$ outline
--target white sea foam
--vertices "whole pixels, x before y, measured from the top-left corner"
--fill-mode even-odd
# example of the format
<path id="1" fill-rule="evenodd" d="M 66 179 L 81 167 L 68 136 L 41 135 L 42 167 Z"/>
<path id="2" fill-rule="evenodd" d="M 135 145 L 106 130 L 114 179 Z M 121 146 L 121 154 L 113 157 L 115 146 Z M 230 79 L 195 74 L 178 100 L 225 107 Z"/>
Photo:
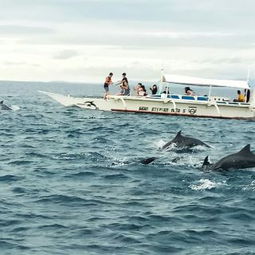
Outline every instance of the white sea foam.
<path id="1" fill-rule="evenodd" d="M 189 167 L 193 168 L 196 167 L 196 168 L 201 166 L 202 165 L 201 160 L 201 156 L 196 154 L 186 155 L 188 154 L 180 154 L 173 152 L 170 155 L 169 153 L 168 161 L 170 165 L 175 165 Z"/>
<path id="2" fill-rule="evenodd" d="M 155 147 L 159 148 L 157 149 L 162 149 L 162 147 L 165 146 L 163 145 L 167 143 L 161 139 L 162 140 L 157 141 L 153 144 L 155 144 Z"/>
<path id="3" fill-rule="evenodd" d="M 251 191 L 255 191 L 255 180 L 253 180 L 250 184 L 246 185 L 242 188 L 243 191 L 250 190 Z"/>
<path id="4" fill-rule="evenodd" d="M 13 111 L 17 111 L 20 110 L 20 107 L 16 105 L 12 105 L 11 108 Z"/>
<path id="5" fill-rule="evenodd" d="M 200 145 L 198 145 L 194 147 L 194 150 L 199 151 L 206 151 L 209 149 L 207 147 Z"/>
<path id="6" fill-rule="evenodd" d="M 225 183 L 220 183 L 214 182 L 208 179 L 200 179 L 197 184 L 193 184 L 189 186 L 192 190 L 209 190 L 217 187 L 224 184 Z"/>
<path id="7" fill-rule="evenodd" d="M 173 143 L 169 146 L 168 146 L 166 150 L 169 151 L 173 150 L 177 148 L 175 143 Z"/>

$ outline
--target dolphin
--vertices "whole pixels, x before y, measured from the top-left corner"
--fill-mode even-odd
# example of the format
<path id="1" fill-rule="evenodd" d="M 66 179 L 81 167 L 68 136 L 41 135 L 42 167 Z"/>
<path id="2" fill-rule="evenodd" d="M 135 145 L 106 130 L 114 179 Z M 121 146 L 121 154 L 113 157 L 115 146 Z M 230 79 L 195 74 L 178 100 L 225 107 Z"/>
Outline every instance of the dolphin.
<path id="1" fill-rule="evenodd" d="M 208 156 L 205 158 L 202 167 L 203 170 L 220 170 L 239 169 L 243 169 L 248 168 L 255 167 L 255 154 L 253 154 L 250 150 L 250 144 L 248 144 L 238 152 L 233 154 L 231 154 L 219 160 L 217 163 L 213 164 L 209 163 Z"/>
<path id="2" fill-rule="evenodd" d="M 182 135 L 180 130 L 175 137 L 175 138 L 170 141 L 164 145 L 163 144 L 162 150 L 167 150 L 171 145 L 175 145 L 177 148 L 182 149 L 189 149 L 198 145 L 208 147 L 210 148 L 210 146 L 199 140 L 191 137 L 187 137 Z M 156 160 L 159 157 L 149 157 L 151 158 L 146 158 L 140 161 L 140 163 L 147 165 Z M 181 158 L 182 157 L 178 157 L 176 158 L 175 158 L 171 161 L 174 163 L 178 162 Z"/>
<path id="3" fill-rule="evenodd" d="M 0 109 L 3 110 L 12 110 L 10 107 L 3 103 L 3 101 L 0 101 Z"/>
<path id="4" fill-rule="evenodd" d="M 141 160 L 140 163 L 145 165 L 149 164 L 157 159 L 157 157 L 149 157 L 151 158 L 146 158 Z"/>
<path id="5" fill-rule="evenodd" d="M 182 132 L 180 130 L 175 137 L 175 138 L 170 141 L 164 145 L 163 144 L 162 150 L 167 149 L 171 146 L 174 145 L 178 148 L 188 148 L 188 149 L 199 145 L 207 147 L 211 147 L 198 139 L 197 139 L 190 137 L 184 136 L 180 133 Z"/>

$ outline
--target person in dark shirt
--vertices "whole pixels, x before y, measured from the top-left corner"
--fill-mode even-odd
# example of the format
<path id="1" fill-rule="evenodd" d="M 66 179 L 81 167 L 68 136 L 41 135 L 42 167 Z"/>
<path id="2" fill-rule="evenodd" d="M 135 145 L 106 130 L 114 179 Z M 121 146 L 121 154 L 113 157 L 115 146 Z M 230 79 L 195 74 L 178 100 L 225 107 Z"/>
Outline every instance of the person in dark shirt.
<path id="1" fill-rule="evenodd" d="M 120 91 L 119 95 L 124 95 L 129 96 L 130 94 L 130 90 L 127 77 L 126 78 L 126 73 L 123 73 L 122 76 L 123 77 L 120 84 L 121 91 Z"/>
<path id="2" fill-rule="evenodd" d="M 152 95 L 158 94 L 157 93 L 157 91 L 158 89 L 156 84 L 155 84 L 150 88 Z"/>
<path id="3" fill-rule="evenodd" d="M 146 89 L 144 85 L 141 85 L 141 93 L 142 91 L 141 95 L 143 96 L 147 96 L 147 94 Z"/>

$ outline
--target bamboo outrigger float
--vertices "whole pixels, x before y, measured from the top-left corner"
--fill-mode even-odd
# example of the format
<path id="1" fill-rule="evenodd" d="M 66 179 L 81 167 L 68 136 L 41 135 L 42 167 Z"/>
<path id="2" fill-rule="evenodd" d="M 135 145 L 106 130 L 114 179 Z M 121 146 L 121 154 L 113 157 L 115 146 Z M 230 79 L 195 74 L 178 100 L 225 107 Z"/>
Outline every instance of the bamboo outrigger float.
<path id="1" fill-rule="evenodd" d="M 225 80 L 220 80 L 204 79 L 184 76 L 170 75 L 162 75 L 161 80 L 161 87 L 166 87 L 171 88 L 171 84 L 175 84 L 199 86 L 205 86 L 209 88 L 208 96 L 193 96 L 173 94 L 172 93 L 166 94 L 160 94 L 145 97 L 137 96 L 122 96 L 110 95 L 106 99 L 94 97 L 80 97 L 82 98 L 61 95 L 53 93 L 40 91 L 65 106 L 76 106 L 85 109 L 106 111 L 119 112 L 153 114 L 171 115 L 197 117 L 234 119 L 255 119 L 255 94 L 253 90 L 251 93 L 250 99 L 248 103 L 242 102 L 231 102 L 228 98 L 211 96 L 211 91 L 213 87 L 221 87 L 251 90 L 247 81 Z"/>

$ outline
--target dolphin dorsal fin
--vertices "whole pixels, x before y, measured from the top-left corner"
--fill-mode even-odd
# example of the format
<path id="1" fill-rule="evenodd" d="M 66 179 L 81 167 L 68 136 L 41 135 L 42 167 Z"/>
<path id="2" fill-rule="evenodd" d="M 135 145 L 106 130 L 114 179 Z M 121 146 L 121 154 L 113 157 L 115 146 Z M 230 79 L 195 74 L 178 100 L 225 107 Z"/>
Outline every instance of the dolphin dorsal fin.
<path id="1" fill-rule="evenodd" d="M 0 101 L 0 104 L 3 104 L 3 101 Z"/>
<path id="2" fill-rule="evenodd" d="M 246 153 L 251 153 L 250 148 L 250 144 L 247 144 L 246 146 L 239 151 L 239 153 L 243 153 L 248 154 Z"/>
<path id="3" fill-rule="evenodd" d="M 176 137 L 181 136 L 181 132 L 183 132 L 181 130 L 177 133 Z"/>
<path id="4" fill-rule="evenodd" d="M 210 163 L 207 155 L 205 159 L 204 158 L 203 166 L 210 165 Z"/>

